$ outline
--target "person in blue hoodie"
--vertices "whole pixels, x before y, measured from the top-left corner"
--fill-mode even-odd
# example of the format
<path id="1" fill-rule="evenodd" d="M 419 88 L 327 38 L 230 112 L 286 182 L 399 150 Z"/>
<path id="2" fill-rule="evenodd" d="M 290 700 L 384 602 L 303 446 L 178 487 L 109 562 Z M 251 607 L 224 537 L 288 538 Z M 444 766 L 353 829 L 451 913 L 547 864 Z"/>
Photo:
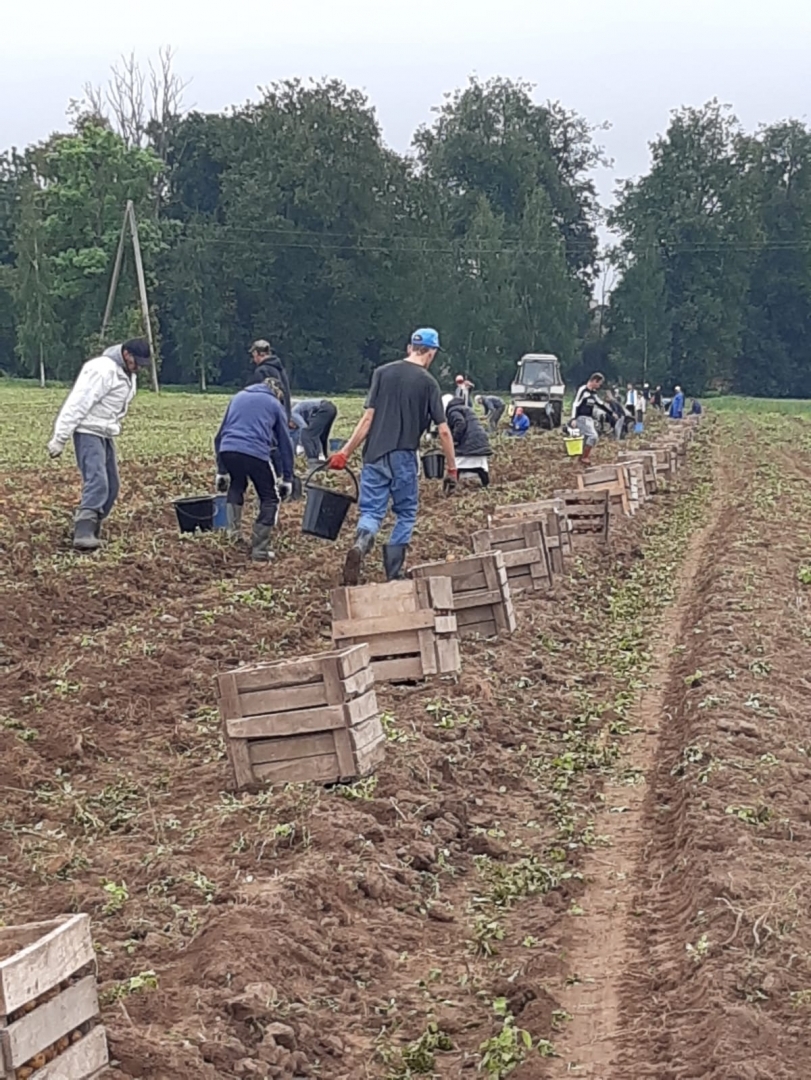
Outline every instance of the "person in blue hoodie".
<path id="1" fill-rule="evenodd" d="M 685 396 L 680 386 L 675 386 L 675 393 L 670 405 L 669 412 L 669 418 L 681 420 L 683 416 L 685 401 Z"/>
<path id="2" fill-rule="evenodd" d="M 506 433 L 508 436 L 519 437 L 525 437 L 529 430 L 530 426 L 530 422 L 523 409 L 519 406 L 515 410 Z"/>
<path id="3" fill-rule="evenodd" d="M 286 413 L 268 381 L 248 386 L 231 400 L 214 441 L 217 464 L 216 490 L 220 492 L 227 491 L 227 512 L 229 533 L 236 538 L 240 536 L 245 492 L 250 479 L 259 500 L 259 511 L 252 530 L 251 557 L 253 561 L 266 562 L 273 557 L 269 546 L 272 529 L 277 520 L 279 500 L 289 498 L 292 492 L 294 460 Z M 282 481 L 278 480 L 271 461 L 274 452 L 281 461 Z"/>

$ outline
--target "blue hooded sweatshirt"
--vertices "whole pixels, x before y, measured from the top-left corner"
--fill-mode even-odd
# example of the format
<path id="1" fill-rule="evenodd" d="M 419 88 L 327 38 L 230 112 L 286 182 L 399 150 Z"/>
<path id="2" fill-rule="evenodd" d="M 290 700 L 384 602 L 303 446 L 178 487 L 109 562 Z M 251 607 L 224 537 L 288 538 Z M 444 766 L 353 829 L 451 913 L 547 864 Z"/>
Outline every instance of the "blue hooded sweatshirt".
<path id="1" fill-rule="evenodd" d="M 292 481 L 294 460 L 291 440 L 289 436 L 286 412 L 268 385 L 260 383 L 248 387 L 236 394 L 230 402 L 214 442 L 219 472 L 225 472 L 221 467 L 220 456 L 223 452 L 237 452 L 268 462 L 274 447 L 278 447 L 282 463 L 284 481 Z"/>

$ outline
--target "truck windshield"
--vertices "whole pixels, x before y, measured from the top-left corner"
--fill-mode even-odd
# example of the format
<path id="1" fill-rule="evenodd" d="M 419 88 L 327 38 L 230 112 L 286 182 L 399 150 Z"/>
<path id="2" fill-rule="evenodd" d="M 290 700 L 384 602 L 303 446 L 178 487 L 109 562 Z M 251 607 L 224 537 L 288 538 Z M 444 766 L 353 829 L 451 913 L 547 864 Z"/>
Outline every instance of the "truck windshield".
<path id="1" fill-rule="evenodd" d="M 519 377 L 519 382 L 529 386 L 542 385 L 552 385 L 555 381 L 555 373 L 553 363 L 542 361 L 529 361 L 524 363 L 520 366 Z"/>

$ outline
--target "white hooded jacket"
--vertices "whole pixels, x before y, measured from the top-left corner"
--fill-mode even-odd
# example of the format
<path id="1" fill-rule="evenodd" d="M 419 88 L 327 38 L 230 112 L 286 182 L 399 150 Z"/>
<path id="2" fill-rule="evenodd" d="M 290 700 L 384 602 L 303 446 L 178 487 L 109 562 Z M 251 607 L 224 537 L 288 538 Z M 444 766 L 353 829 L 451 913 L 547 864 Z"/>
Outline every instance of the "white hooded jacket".
<path id="1" fill-rule="evenodd" d="M 83 366 L 55 421 L 53 442 L 62 449 L 74 433 L 78 432 L 110 438 L 120 435 L 121 423 L 136 392 L 137 382 L 135 375 L 130 375 L 124 366 L 120 344 L 107 349 L 102 356 L 88 360 Z"/>

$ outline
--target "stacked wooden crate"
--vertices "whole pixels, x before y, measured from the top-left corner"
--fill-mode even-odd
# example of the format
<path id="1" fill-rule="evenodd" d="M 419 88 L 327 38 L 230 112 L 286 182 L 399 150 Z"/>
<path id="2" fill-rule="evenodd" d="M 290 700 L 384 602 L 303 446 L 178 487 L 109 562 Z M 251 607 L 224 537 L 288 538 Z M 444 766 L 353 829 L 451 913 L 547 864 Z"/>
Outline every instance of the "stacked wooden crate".
<path id="1" fill-rule="evenodd" d="M 621 463 L 586 468 L 578 474 L 577 479 L 578 489 L 584 490 L 607 491 L 609 496 L 609 507 L 627 515 L 633 514 L 633 510 L 628 489 L 628 478 L 625 468 Z"/>
<path id="2" fill-rule="evenodd" d="M 656 453 L 652 450 L 640 450 L 629 452 L 619 453 L 619 460 L 626 464 L 641 463 L 643 471 L 643 480 L 646 494 L 648 498 L 656 493 L 657 487 L 656 464 Z"/>
<path id="3" fill-rule="evenodd" d="M 449 577 L 453 593 L 453 603 L 459 638 L 486 637 L 512 633 L 516 625 L 514 610 L 502 551 L 490 551 L 451 561 L 427 563 L 411 568 L 412 577 Z"/>
<path id="4" fill-rule="evenodd" d="M 337 651 L 241 669 L 218 676 L 219 698 L 226 748 L 238 789 L 254 788 L 265 782 L 337 782 L 367 775 L 383 758 L 385 739 L 379 718 L 370 653 L 366 645 L 360 644 Z"/>
<path id="5" fill-rule="evenodd" d="M 109 1062 L 105 1031 L 100 1022 L 95 970 L 95 957 L 89 915 L 79 914 L 42 922 L 0 928 L 0 1076 L 15 1080 L 89 1080 L 102 1074 Z"/>
<path id="6" fill-rule="evenodd" d="M 456 673 L 461 668 L 452 586 L 448 577 L 421 577 L 416 579 L 333 589 L 331 593 L 333 643 L 340 648 L 361 643 L 368 644 L 375 679 L 379 682 L 420 680 L 430 675 Z"/>
<path id="7" fill-rule="evenodd" d="M 512 594 L 526 591 L 548 590 L 553 585 L 548 551 L 541 521 L 537 519 L 523 520 L 474 532 L 470 538 L 474 552 L 501 551 Z"/>
<path id="8" fill-rule="evenodd" d="M 609 492 L 605 490 L 569 490 L 556 490 L 555 495 L 562 505 L 571 530 L 571 536 L 576 539 L 581 538 L 596 538 L 604 541 L 608 539 L 610 514 L 609 509 Z"/>
<path id="9" fill-rule="evenodd" d="M 572 554 L 571 526 L 566 515 L 564 504 L 558 499 L 546 499 L 537 501 L 497 506 L 493 514 L 491 525 L 505 525 L 516 521 L 537 519 L 541 521 L 548 554 L 551 574 L 562 574 L 564 570 L 564 559 Z"/>

